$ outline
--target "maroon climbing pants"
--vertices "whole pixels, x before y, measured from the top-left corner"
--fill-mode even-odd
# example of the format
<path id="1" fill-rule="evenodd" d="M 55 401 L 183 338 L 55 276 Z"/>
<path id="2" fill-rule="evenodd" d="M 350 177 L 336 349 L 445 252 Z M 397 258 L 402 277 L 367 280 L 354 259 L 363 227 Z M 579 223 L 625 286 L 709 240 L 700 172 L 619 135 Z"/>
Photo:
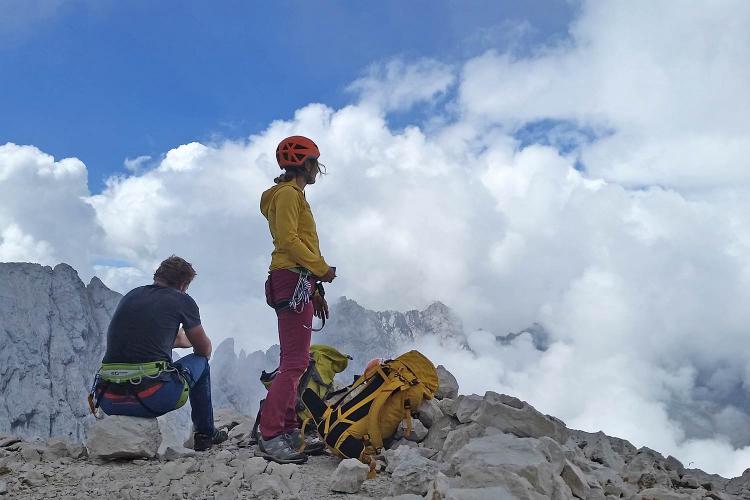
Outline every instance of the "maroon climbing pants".
<path id="1" fill-rule="evenodd" d="M 259 427 L 261 435 L 266 440 L 300 427 L 296 411 L 296 397 L 299 381 L 308 366 L 313 314 L 313 302 L 308 302 L 298 313 L 287 308 L 277 310 L 280 351 L 280 362 L 279 371 L 274 379 L 262 408 Z M 266 283 L 266 297 L 269 304 L 277 304 L 289 300 L 292 296 L 300 275 L 290 270 L 282 269 L 272 271 Z"/>

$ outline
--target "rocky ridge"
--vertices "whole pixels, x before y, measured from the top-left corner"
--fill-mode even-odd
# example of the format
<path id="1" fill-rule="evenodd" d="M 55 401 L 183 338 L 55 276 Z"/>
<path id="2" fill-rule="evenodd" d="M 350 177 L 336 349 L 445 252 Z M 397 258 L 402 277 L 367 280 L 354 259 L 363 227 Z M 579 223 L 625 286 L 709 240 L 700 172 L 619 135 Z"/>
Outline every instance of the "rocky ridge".
<path id="1" fill-rule="evenodd" d="M 731 480 L 684 467 L 678 460 L 603 434 L 568 429 L 562 421 L 536 411 L 531 405 L 511 396 L 489 392 L 484 395 L 466 395 L 425 401 L 415 414 L 415 432 L 407 436 L 400 430 L 393 445 L 378 457 L 379 471 L 375 479 L 366 479 L 366 466 L 327 455 L 312 458 L 303 466 L 272 464 L 256 456 L 256 447 L 247 440 L 253 419 L 230 410 L 216 411 L 217 424 L 230 429 L 230 441 L 204 453 L 170 448 L 155 456 L 159 429 L 148 419 L 132 419 L 130 431 L 120 422 L 102 420 L 95 425 L 111 437 L 107 445 L 88 443 L 89 449 L 61 439 L 26 441 L 10 436 L 0 436 L 0 494 L 22 499 L 43 498 L 89 498 L 106 494 L 125 499 L 173 498 L 222 499 L 341 499 L 460 500 L 503 499 L 534 500 L 613 499 L 624 498 L 632 500 L 750 499 L 750 469 L 742 476 Z M 128 459 L 104 460 L 118 450 L 127 452 Z M 126 434 L 151 436 L 136 445 Z M 441 367 L 441 379 L 449 381 L 449 372 Z"/>

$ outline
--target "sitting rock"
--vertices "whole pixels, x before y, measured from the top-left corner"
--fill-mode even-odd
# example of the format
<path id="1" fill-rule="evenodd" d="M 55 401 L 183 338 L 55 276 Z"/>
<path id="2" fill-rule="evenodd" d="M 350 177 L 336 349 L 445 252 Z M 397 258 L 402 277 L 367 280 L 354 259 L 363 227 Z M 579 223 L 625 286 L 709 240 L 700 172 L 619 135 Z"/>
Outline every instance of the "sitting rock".
<path id="1" fill-rule="evenodd" d="M 109 416 L 101 420 L 96 421 L 89 430 L 86 445 L 90 457 L 105 459 L 116 459 L 120 458 L 127 459 L 152 458 L 156 457 L 162 438 L 157 419 L 152 419 L 122 416 Z"/>
<path id="2" fill-rule="evenodd" d="M 569 436 L 568 429 L 559 420 L 551 418 L 539 412 L 530 405 L 513 397 L 488 391 L 470 419 L 485 426 L 497 428 L 504 432 L 512 434 L 518 437 L 529 437 L 540 438 L 547 435 L 562 445 L 566 442 Z"/>
<path id="3" fill-rule="evenodd" d="M 436 399 L 453 398 L 457 398 L 459 387 L 456 378 L 442 365 L 438 365 L 436 369 L 439 381 L 439 386 L 435 394 Z"/>
<path id="4" fill-rule="evenodd" d="M 369 467 L 356 459 L 350 458 L 341 461 L 332 476 L 330 489 L 335 492 L 348 493 L 354 493 L 358 492 L 362 484 L 367 478 Z"/>

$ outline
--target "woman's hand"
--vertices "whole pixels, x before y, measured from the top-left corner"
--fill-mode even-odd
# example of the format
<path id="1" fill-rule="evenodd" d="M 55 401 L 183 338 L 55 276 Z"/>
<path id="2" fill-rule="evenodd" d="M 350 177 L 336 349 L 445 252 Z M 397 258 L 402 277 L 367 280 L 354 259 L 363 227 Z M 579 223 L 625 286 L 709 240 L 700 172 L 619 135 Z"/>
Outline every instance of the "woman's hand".
<path id="1" fill-rule="evenodd" d="M 321 319 L 329 319 L 329 311 L 328 307 L 327 302 L 324 297 L 317 293 L 312 297 L 312 301 L 314 310 L 314 316 Z"/>
<path id="2" fill-rule="evenodd" d="M 327 270 L 326 274 L 321 277 L 319 277 L 320 281 L 327 282 L 332 282 L 336 277 L 336 267 L 334 266 L 330 266 L 328 272 Z"/>

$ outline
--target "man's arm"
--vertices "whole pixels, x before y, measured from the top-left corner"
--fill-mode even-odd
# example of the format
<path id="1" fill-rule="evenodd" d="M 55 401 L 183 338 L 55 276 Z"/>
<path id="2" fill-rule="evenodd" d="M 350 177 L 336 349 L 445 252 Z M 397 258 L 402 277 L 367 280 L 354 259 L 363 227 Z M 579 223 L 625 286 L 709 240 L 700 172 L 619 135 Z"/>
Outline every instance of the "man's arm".
<path id="1" fill-rule="evenodd" d="M 203 328 L 202 325 L 197 325 L 185 331 L 187 340 L 188 340 L 193 348 L 193 352 L 198 355 L 210 358 L 212 351 L 212 345 Z"/>
<path id="2" fill-rule="evenodd" d="M 188 339 L 184 330 L 182 326 L 180 326 L 173 347 L 176 348 L 187 348 L 194 347 Z"/>

